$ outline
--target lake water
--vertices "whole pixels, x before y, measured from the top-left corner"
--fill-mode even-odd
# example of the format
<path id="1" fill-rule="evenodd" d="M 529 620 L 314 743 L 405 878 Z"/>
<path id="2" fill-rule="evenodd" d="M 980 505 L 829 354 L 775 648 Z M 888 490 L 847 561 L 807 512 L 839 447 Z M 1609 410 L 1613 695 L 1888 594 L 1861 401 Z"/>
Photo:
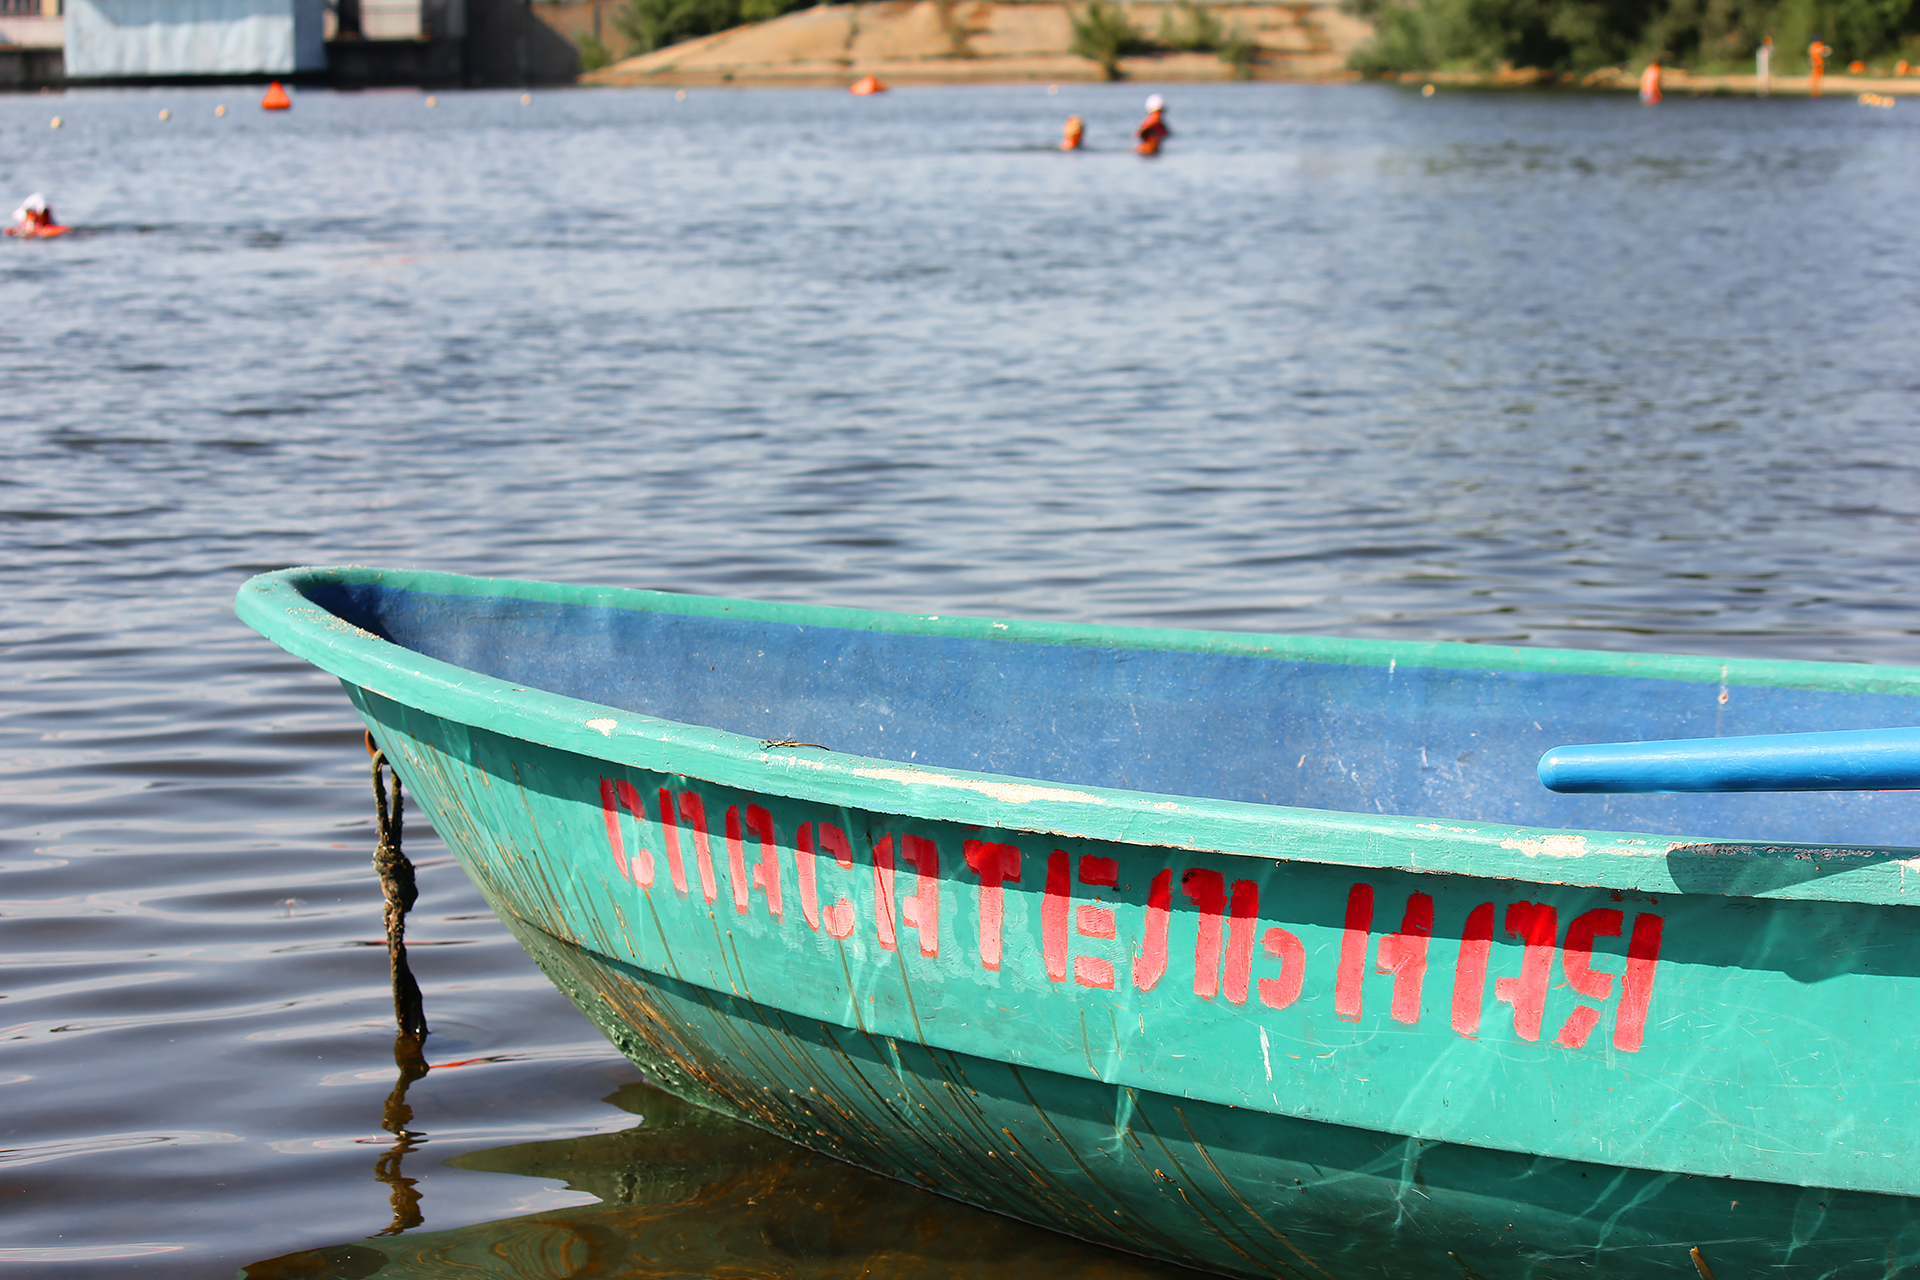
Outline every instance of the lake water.
<path id="1" fill-rule="evenodd" d="M 875 1180 L 654 1094 L 525 959 L 421 822 L 408 831 L 423 890 L 409 930 L 430 1021 L 429 1072 L 398 1093 L 364 749 L 339 687 L 236 623 L 230 598 L 247 574 L 288 564 L 356 562 L 942 613 L 1896 663 L 1917 656 L 1920 102 L 1876 112 L 1844 100 L 1670 100 L 1261 85 L 1168 88 L 1175 139 L 1154 162 L 1125 150 L 1144 85 L 833 92 L 627 92 L 299 95 L 291 113 L 260 113 L 255 87 L 0 98 L 0 200 L 43 189 L 75 232 L 56 242 L 0 243 L 0 1249 L 9 1275 L 447 1277 L 485 1257 L 493 1275 L 1165 1275 L 1169 1272 Z M 1069 111 L 1088 119 L 1090 152 L 1052 149 Z"/>

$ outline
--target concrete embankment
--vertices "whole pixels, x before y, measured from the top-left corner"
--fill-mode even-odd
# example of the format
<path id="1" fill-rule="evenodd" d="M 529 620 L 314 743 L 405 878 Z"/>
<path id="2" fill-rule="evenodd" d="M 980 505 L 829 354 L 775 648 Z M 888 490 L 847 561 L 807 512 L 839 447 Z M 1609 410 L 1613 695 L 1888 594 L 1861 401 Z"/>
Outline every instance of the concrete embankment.
<path id="1" fill-rule="evenodd" d="M 1073 10 L 1061 3 L 1021 3 L 1004 0 L 880 0 L 866 3 L 814 7 L 633 57 L 581 77 L 583 82 L 616 85 L 845 85 L 869 74 L 889 84 L 1086 81 L 1102 79 L 1100 64 L 1071 52 Z M 1258 46 L 1250 71 L 1255 79 L 1320 81 L 1356 78 L 1345 68 L 1349 53 L 1372 33 L 1366 23 L 1340 12 L 1333 0 L 1308 0 L 1302 3 L 1241 3 L 1210 6 L 1225 30 L 1243 30 Z M 1160 53 L 1121 59 L 1118 69 L 1126 78 L 1161 81 L 1201 81 L 1234 79 L 1236 69 L 1212 53 Z M 1137 3 L 1124 6 L 1134 27 L 1148 37 L 1157 32 L 1169 4 Z"/>

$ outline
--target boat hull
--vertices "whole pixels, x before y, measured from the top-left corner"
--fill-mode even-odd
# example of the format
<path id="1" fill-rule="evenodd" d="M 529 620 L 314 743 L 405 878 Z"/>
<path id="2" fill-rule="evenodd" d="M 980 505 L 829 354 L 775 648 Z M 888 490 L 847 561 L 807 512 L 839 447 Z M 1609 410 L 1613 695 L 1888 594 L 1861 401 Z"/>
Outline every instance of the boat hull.
<path id="1" fill-rule="evenodd" d="M 267 574 L 241 591 L 242 617 L 337 676 L 425 814 L 508 926 L 609 1037 L 664 1087 L 828 1153 L 956 1198 L 1123 1248 L 1235 1275 L 1346 1276 L 1894 1276 L 1920 1264 L 1920 1130 L 1912 1012 L 1920 1003 L 1918 800 L 1913 794 L 1561 796 L 1533 780 L 1543 744 L 1920 724 L 1920 670 L 1119 629 L 891 615 L 359 568 Z"/>
<path id="2" fill-rule="evenodd" d="M 1579 1052 L 1550 1042 L 1571 1000 L 1549 1001 L 1543 1037 L 1520 1039 L 1493 984 L 1524 966 L 1524 946 L 1493 961 L 1476 1039 L 1450 1026 L 1461 938 L 1432 933 L 1434 983 L 1405 1023 L 1393 1017 L 1395 975 L 1367 964 L 1356 1017 L 1339 1016 L 1338 965 L 1351 927 L 1352 870 L 1263 859 L 1256 870 L 1220 856 L 937 823 L 817 806 L 559 752 L 434 716 L 349 685 L 349 692 L 422 807 L 496 910 L 548 975 L 650 1079 L 673 1092 L 836 1157 L 946 1195 L 1111 1246 L 1233 1275 L 1260 1276 L 1696 1276 L 1695 1247 L 1721 1275 L 1889 1276 L 1920 1258 L 1920 1200 L 1820 1186 L 1540 1154 L 1558 1139 L 1542 1113 L 1593 1107 L 1585 1118 L 1624 1147 L 1636 1127 L 1658 1128 L 1682 1090 L 1645 1082 L 1668 1069 L 1698 1079 L 1717 1047 L 1638 1063 L 1600 1023 Z M 1028 860 L 1112 858 L 1121 937 L 1144 935 L 1153 877 L 1169 866 L 1189 886 L 1217 866 L 1258 876 L 1258 929 L 1283 928 L 1302 939 L 1301 992 L 1259 991 L 1259 982 L 1287 984 L 1286 957 L 1266 954 L 1234 999 L 1230 900 L 1209 940 L 1202 919 L 1171 922 L 1167 967 L 1150 992 L 1129 979 L 1142 947 L 1106 952 L 1113 985 L 1047 976 L 1047 886 L 1029 872 L 1001 884 L 999 970 L 982 970 L 977 886 L 958 883 L 969 843 L 1020 847 Z M 1441 919 L 1473 901 L 1558 900 L 1567 919 L 1626 895 L 1594 889 L 1373 871 L 1364 880 L 1380 904 L 1441 889 Z M 875 871 L 874 848 L 909 830 L 943 855 L 947 968 L 918 944 L 903 857 L 891 891 Z M 1668 1016 L 1751 974 L 1703 963 L 1699 938 L 1668 943 L 1649 1004 Z M 1874 939 L 1909 908 L 1786 902 L 1757 932 L 1807 926 Z M 828 869 L 818 827 L 828 816 L 861 854 L 855 877 Z M 1479 1143 L 1408 1132 L 1455 1108 L 1478 1116 Z M 1641 901 L 1684 928 L 1727 908 L 1728 899 Z M 817 928 L 808 926 L 793 875 L 804 842 L 815 846 Z M 765 809 L 781 876 L 767 876 L 757 819 L 731 840 L 726 817 Z M 669 794 L 686 888 L 675 889 L 658 795 Z M 854 928 L 834 939 L 827 895 L 845 890 Z M 1485 1145 L 1499 1112 L 1524 1118 L 1506 1133 L 1518 1150 Z M 1398 1105 L 1368 1110 L 1369 1072 L 1384 1077 Z M 1370 1126 L 1325 1118 L 1342 1093 L 1348 1114 L 1399 1120 Z M 1368 1059 L 1363 1044 L 1410 1028 L 1417 1036 Z M 1071 963 L 1100 948 L 1070 919 Z M 701 857 L 686 795 L 712 818 Z M 1584 1094 L 1568 1085 L 1583 1064 L 1609 1081 Z M 1299 1070 L 1302 1058 L 1350 1062 L 1332 1073 Z M 781 917 L 770 914 L 765 884 L 782 881 Z M 879 920 L 891 914 L 893 947 L 878 946 Z M 1397 901 L 1376 933 L 1403 924 Z M 1609 1109 L 1594 1098 L 1641 1091 Z M 1165 1072 L 1140 1069 L 1163 1049 Z"/>
<path id="3" fill-rule="evenodd" d="M 942 1050 L 776 1013 L 747 1001 L 639 971 L 556 939 L 508 915 L 509 926 L 546 974 L 655 1082 L 689 1101 L 753 1123 L 812 1149 L 973 1204 L 1113 1247 L 1235 1276 L 1313 1278 L 1445 1276 L 1508 1278 L 1673 1276 L 1699 1280 L 1691 1251 L 1698 1247 L 1716 1274 L 1882 1278 L 1907 1272 L 1920 1245 L 1920 1204 L 1909 1198 L 1629 1169 L 1441 1143 L 1222 1106 Z"/>

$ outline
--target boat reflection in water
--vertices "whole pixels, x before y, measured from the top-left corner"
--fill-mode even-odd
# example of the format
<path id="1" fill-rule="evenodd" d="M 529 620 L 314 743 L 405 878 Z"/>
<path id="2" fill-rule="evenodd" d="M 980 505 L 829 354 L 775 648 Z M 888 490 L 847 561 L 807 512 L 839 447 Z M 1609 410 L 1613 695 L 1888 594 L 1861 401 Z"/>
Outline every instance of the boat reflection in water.
<path id="1" fill-rule="evenodd" d="M 397 1142 L 376 1163 L 375 1176 L 391 1188 L 395 1219 L 386 1232 L 365 1240 L 292 1254 L 247 1266 L 242 1280 L 443 1280 L 462 1275 L 498 1280 L 659 1276 L 766 1277 L 982 1277 L 1024 1273 L 1089 1280 L 1171 1280 L 1197 1273 L 1093 1246 L 957 1203 L 831 1159 L 638 1082 L 624 1086 L 605 1100 L 641 1119 L 625 1131 L 499 1147 L 457 1156 L 445 1162 L 455 1168 L 562 1181 L 603 1201 L 454 1229 L 401 1234 L 422 1221 L 417 1196 L 399 1166 L 421 1135 L 408 1130 L 406 1087 L 425 1074 L 416 1043 L 402 1036 L 395 1049 L 400 1075 L 382 1120 Z"/>

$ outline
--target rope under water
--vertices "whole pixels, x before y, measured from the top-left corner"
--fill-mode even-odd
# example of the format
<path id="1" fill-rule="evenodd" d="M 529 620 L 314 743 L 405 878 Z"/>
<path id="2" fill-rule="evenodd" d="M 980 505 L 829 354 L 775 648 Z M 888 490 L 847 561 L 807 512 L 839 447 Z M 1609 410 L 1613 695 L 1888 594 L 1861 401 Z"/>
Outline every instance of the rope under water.
<path id="1" fill-rule="evenodd" d="M 398 772 L 391 772 L 391 800 L 384 777 L 391 769 L 369 731 L 365 740 L 372 759 L 371 773 L 376 802 L 377 843 L 373 861 L 381 882 L 385 901 L 385 931 L 390 967 L 396 1024 L 403 1034 L 422 1038 L 428 1033 L 421 992 L 408 964 L 404 940 L 405 918 L 418 896 L 414 867 L 402 851 L 403 796 Z"/>

